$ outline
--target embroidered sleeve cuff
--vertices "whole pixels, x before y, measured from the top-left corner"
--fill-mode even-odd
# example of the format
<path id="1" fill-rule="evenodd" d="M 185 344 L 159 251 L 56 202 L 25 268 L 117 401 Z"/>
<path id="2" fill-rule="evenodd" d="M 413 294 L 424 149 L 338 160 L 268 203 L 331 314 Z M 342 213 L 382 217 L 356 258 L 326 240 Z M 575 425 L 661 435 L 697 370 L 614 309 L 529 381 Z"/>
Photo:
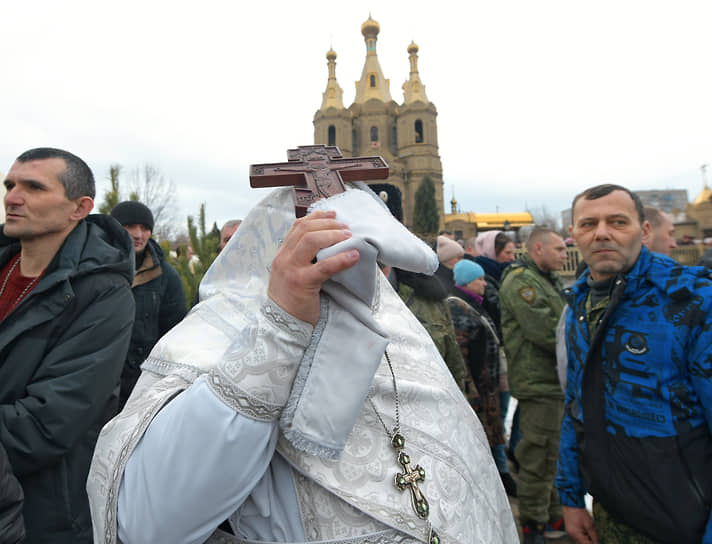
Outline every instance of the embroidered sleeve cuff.
<path id="1" fill-rule="evenodd" d="M 285 333 L 294 336 L 294 341 L 305 347 L 310 343 L 313 330 L 313 325 L 296 318 L 284 310 L 277 304 L 268 298 L 262 305 L 261 312 L 273 326 Z"/>
<path id="2" fill-rule="evenodd" d="M 288 399 L 304 350 L 311 340 L 313 327 L 287 313 L 268 298 L 254 315 L 245 317 L 249 324 L 244 326 L 208 377 L 208 385 L 222 401 L 244 416 L 261 421 L 273 421 L 279 417 Z"/>

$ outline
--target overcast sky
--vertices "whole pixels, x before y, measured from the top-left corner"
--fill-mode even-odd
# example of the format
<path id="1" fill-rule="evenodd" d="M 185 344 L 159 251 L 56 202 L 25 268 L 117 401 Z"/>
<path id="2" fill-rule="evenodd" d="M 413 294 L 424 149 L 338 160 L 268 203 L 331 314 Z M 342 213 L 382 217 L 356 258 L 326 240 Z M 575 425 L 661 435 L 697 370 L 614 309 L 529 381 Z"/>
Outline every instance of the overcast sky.
<path id="1" fill-rule="evenodd" d="M 283 161 L 288 148 L 313 143 L 313 118 L 328 80 L 326 53 L 331 45 L 338 54 L 336 72 L 348 108 L 367 53 L 360 28 L 370 13 L 381 25 L 377 53 L 394 100 L 403 103 L 401 86 L 409 74 L 407 47 L 413 39 L 419 46 L 419 71 L 429 99 L 436 105 L 446 202 L 455 194 L 463 212 L 517 211 L 544 206 L 558 215 L 576 192 L 600 182 L 616 182 L 634 189 L 687 189 L 692 200 L 702 188 L 701 165 L 712 161 L 712 1 L 565 1 L 361 2 L 99 1 L 28 2 L 2 2 L 0 9 L 5 47 L 0 55 L 0 171 L 7 172 L 16 155 L 28 148 L 45 145 L 66 148 L 87 160 L 98 180 L 97 206 L 102 201 L 109 164 L 120 163 L 128 170 L 150 161 L 177 184 L 180 223 L 205 201 L 209 222 L 242 217 L 266 191 L 249 189 L 248 170 L 251 163 Z"/>

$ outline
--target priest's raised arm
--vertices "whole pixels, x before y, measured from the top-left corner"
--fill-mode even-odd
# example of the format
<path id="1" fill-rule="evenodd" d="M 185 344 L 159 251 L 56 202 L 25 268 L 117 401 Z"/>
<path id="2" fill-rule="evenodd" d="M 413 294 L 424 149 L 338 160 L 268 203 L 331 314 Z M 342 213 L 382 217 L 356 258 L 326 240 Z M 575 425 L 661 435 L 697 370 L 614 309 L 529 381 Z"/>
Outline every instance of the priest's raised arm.
<path id="1" fill-rule="evenodd" d="M 196 543 L 200 542 L 507 543 L 518 541 L 513 518 L 482 428 L 424 329 L 379 272 L 378 263 L 429 274 L 438 266 L 434 252 L 391 217 L 382 202 L 365 186 L 357 183 L 345 192 L 313 203 L 307 216 L 295 221 L 291 189 L 277 189 L 252 211 L 202 280 L 199 305 L 158 343 L 142 367 L 143 373 L 124 410 L 102 430 L 87 486 L 91 501 L 95 543 Z"/>

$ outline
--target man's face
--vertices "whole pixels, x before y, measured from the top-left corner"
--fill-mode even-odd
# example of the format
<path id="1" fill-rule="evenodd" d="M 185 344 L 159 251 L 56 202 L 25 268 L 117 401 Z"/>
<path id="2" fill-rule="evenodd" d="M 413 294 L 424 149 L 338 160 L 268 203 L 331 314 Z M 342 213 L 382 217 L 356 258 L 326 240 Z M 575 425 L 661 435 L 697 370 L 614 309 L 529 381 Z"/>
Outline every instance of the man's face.
<path id="1" fill-rule="evenodd" d="M 221 235 L 221 239 L 218 247 L 221 252 L 229 241 L 240 225 L 235 225 L 230 227 L 227 226 L 222 229 Z"/>
<path id="2" fill-rule="evenodd" d="M 649 224 L 641 225 L 635 205 L 630 196 L 623 191 L 616 190 L 603 197 L 593 200 L 579 199 L 573 209 L 573 224 L 570 231 L 585 261 L 589 266 L 593 279 L 597 281 L 607 279 L 630 269 L 638 258 L 641 249 L 643 233 L 648 231 Z"/>
<path id="3" fill-rule="evenodd" d="M 148 241 L 151 236 L 151 230 L 146 226 L 142 224 L 130 224 L 123 226 L 129 233 L 133 241 L 135 253 L 138 254 L 142 253 L 145 249 Z"/>
<path id="4" fill-rule="evenodd" d="M 29 241 L 44 237 L 55 237 L 62 240 L 74 227 L 77 220 L 74 216 L 77 209 L 77 202 L 67 199 L 65 188 L 58 179 L 67 167 L 62 158 L 50 158 L 25 162 L 15 162 L 8 173 L 4 182 L 7 191 L 4 197 L 6 220 L 3 231 L 5 235 L 25 241 Z"/>
<path id="5" fill-rule="evenodd" d="M 538 242 L 535 249 L 536 255 L 534 256 L 538 266 L 544 272 L 548 272 L 562 269 L 566 261 L 566 246 L 564 240 L 559 236 L 553 233 L 548 233 L 542 242 Z"/>
<path id="6" fill-rule="evenodd" d="M 674 226 L 670 217 L 664 213 L 662 223 L 656 227 L 651 227 L 649 233 L 644 238 L 644 243 L 648 250 L 670 256 L 672 249 L 677 247 L 674 235 Z"/>

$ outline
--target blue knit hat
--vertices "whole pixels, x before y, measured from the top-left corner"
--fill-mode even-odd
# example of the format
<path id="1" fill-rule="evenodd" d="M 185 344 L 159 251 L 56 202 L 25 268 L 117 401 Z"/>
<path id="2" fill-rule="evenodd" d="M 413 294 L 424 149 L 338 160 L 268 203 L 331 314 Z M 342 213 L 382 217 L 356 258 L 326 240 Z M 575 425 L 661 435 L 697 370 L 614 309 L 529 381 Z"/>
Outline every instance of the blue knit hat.
<path id="1" fill-rule="evenodd" d="M 463 259 L 458 262 L 454 267 L 454 277 L 455 283 L 459 286 L 464 286 L 477 279 L 484 276 L 484 270 L 480 265 L 472 261 Z"/>

